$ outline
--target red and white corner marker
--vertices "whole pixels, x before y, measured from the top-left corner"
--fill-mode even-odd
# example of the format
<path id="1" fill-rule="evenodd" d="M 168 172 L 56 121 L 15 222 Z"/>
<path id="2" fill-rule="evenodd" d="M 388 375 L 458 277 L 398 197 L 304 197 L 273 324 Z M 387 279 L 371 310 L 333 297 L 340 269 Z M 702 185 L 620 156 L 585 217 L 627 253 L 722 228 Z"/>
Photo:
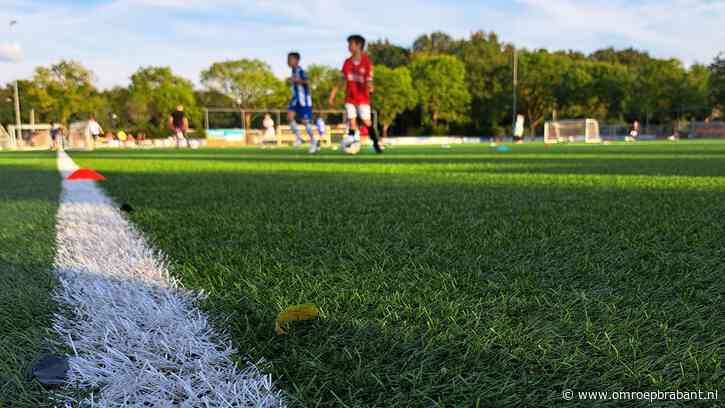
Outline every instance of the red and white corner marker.
<path id="1" fill-rule="evenodd" d="M 170 276 L 164 255 L 152 248 L 137 229 L 129 223 L 94 181 L 64 179 L 79 169 L 65 152 L 58 154 L 58 166 L 64 180 L 56 227 L 57 253 L 54 266 L 60 283 L 54 297 L 66 308 L 54 317 L 53 329 L 73 352 L 69 359 L 68 384 L 55 395 L 62 406 L 85 407 L 286 407 L 282 394 L 274 388 L 270 376 L 264 374 L 251 362 L 240 368 L 231 360 L 237 353 L 224 334 L 211 327 L 207 316 L 195 306 L 200 295 L 184 289 Z M 78 389 L 84 397 L 76 397 Z"/>
<path id="2" fill-rule="evenodd" d="M 75 181 L 85 180 L 100 181 L 106 180 L 106 177 L 94 170 L 85 168 L 81 168 L 68 175 L 65 179 Z"/>

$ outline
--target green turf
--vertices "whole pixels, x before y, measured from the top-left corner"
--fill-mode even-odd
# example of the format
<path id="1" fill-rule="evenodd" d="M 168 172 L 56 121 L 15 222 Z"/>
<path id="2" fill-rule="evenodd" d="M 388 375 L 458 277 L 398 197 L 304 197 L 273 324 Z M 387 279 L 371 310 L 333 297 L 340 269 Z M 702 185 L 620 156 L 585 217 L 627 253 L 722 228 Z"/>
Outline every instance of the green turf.
<path id="1" fill-rule="evenodd" d="M 295 407 L 383 407 L 652 406 L 641 402 L 563 402 L 561 391 L 724 390 L 725 318 L 722 305 L 725 292 L 725 142 L 601 146 L 517 147 L 503 155 L 484 147 L 395 148 L 380 157 L 367 153 L 353 158 L 329 151 L 311 158 L 300 150 L 103 151 L 73 154 L 80 164 L 98 169 L 110 178 L 104 184 L 116 198 L 137 208 L 131 217 L 170 258 L 175 272 L 186 286 L 210 293 L 204 306 L 214 316 L 223 316 L 237 346 L 254 360 L 262 358 Z M 276 337 L 272 329 L 275 316 L 285 305 L 314 302 L 323 309 L 320 322 L 295 326 L 290 336 Z"/>
<path id="2" fill-rule="evenodd" d="M 0 407 L 33 407 L 48 406 L 47 395 L 37 383 L 29 380 L 30 368 L 40 355 L 50 349 L 48 338 L 51 316 L 56 309 L 49 295 L 55 284 L 51 271 L 55 248 L 55 218 L 60 190 L 60 180 L 56 167 L 54 153 L 0 153 Z"/>

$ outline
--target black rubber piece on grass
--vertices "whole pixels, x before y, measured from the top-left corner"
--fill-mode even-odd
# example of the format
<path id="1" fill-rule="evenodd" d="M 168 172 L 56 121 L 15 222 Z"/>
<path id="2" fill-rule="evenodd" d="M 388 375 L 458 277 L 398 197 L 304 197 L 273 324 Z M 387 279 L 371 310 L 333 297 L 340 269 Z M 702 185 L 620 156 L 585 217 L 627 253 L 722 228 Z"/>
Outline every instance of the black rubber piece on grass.
<path id="1" fill-rule="evenodd" d="M 67 375 L 69 368 L 67 357 L 62 357 L 51 355 L 42 358 L 32 369 L 32 376 L 37 379 L 39 383 L 45 386 L 60 386 L 65 384 L 67 379 Z"/>
<path id="2" fill-rule="evenodd" d="M 127 213 L 130 213 L 134 212 L 134 208 L 130 205 L 127 203 L 125 203 L 121 205 L 120 210 Z"/>

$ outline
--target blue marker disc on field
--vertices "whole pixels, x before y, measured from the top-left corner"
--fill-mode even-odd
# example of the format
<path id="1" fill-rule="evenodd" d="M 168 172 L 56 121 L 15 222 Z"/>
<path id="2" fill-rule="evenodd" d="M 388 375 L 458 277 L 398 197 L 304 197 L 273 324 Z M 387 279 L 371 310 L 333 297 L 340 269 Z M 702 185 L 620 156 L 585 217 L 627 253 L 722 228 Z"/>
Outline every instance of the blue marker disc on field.
<path id="1" fill-rule="evenodd" d="M 497 146 L 496 151 L 499 153 L 505 153 L 510 152 L 510 148 L 508 146 L 502 145 L 498 147 Z"/>

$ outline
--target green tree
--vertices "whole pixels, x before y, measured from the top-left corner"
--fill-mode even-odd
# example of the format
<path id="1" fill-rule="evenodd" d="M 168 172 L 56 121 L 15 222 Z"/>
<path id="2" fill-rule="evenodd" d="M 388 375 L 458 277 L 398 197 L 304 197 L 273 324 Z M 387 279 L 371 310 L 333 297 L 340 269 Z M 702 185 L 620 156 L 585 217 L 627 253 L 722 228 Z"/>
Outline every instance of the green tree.
<path id="1" fill-rule="evenodd" d="M 512 80 L 511 47 L 503 45 L 494 33 L 476 32 L 471 35 L 470 39 L 461 42 L 457 54 L 460 60 L 465 64 L 466 72 L 466 82 L 472 96 L 471 113 L 470 111 L 472 131 L 481 134 L 487 134 L 499 136 L 505 132 L 500 123 L 510 124 L 512 97 Z"/>
<path id="2" fill-rule="evenodd" d="M 207 90 L 196 90 L 195 93 L 195 97 L 199 105 L 203 107 L 212 108 L 227 108 L 236 106 L 236 102 L 228 96 L 217 91 Z"/>
<path id="3" fill-rule="evenodd" d="M 712 107 L 710 95 L 710 72 L 707 66 L 700 64 L 694 64 L 686 71 L 684 80 L 678 93 L 678 97 L 681 107 L 681 115 L 683 119 L 691 119 L 702 120 L 709 116 L 712 111 Z"/>
<path id="4" fill-rule="evenodd" d="M 464 123 L 469 120 L 468 111 L 471 98 L 467 88 L 465 66 L 458 58 L 448 55 L 418 55 L 412 62 L 410 70 L 416 82 L 415 86 L 417 90 L 423 113 L 423 121 L 432 125 L 434 131 L 438 131 L 439 120 L 448 123 Z"/>
<path id="5" fill-rule="evenodd" d="M 725 109 L 725 52 L 719 54 L 709 68 L 710 72 L 710 93 L 713 103 L 721 109 Z"/>
<path id="6" fill-rule="evenodd" d="M 634 94 L 631 100 L 630 112 L 636 112 L 647 121 L 663 123 L 670 122 L 679 115 L 681 107 L 681 89 L 686 80 L 686 72 L 683 65 L 679 60 L 673 59 L 665 60 L 651 59 L 641 65 L 632 68 L 636 75 L 632 90 Z"/>
<path id="7" fill-rule="evenodd" d="M 240 108 L 247 109 L 267 108 L 278 102 L 275 97 L 285 85 L 273 73 L 269 65 L 261 60 L 251 59 L 236 60 L 214 63 L 209 69 L 202 71 L 201 76 L 202 83 L 207 89 L 221 93 L 238 102 Z"/>
<path id="8" fill-rule="evenodd" d="M 425 34 L 420 36 L 414 41 L 412 49 L 414 53 L 443 54 L 450 54 L 454 53 L 459 44 L 449 35 L 443 32 L 438 31 L 430 34 Z"/>
<path id="9" fill-rule="evenodd" d="M 402 66 L 407 66 L 410 62 L 410 51 L 403 47 L 393 44 L 388 39 L 371 42 L 368 46 L 368 53 L 375 64 L 382 65 L 391 68 L 396 68 Z"/>
<path id="10" fill-rule="evenodd" d="M 201 76 L 202 83 L 208 90 L 218 92 L 227 96 L 236 102 L 240 109 L 261 109 L 274 108 L 286 105 L 285 101 L 289 99 L 289 92 L 284 82 L 278 79 L 273 73 L 269 65 L 261 60 L 253 59 L 241 59 L 237 60 L 213 63 L 209 69 L 202 71 Z M 245 116 L 245 127 L 249 126 L 252 116 L 248 112 Z"/>
<path id="11" fill-rule="evenodd" d="M 165 134 L 169 114 L 180 104 L 184 106 L 191 127 L 198 127 L 202 125 L 201 114 L 195 99 L 193 86 L 191 81 L 174 75 L 171 69 L 167 67 L 149 67 L 140 69 L 132 75 L 129 90 L 129 99 L 127 105 L 127 111 L 132 124 L 146 131 L 151 135 L 156 136 Z"/>
<path id="12" fill-rule="evenodd" d="M 562 78 L 562 62 L 566 61 L 566 57 L 557 57 L 544 50 L 530 52 L 522 50 L 519 55 L 519 85 L 518 89 L 521 109 L 526 115 L 532 134 L 535 134 L 536 129 L 542 124 L 547 114 L 557 108 L 557 92 L 561 98 L 559 90 Z"/>
<path id="13" fill-rule="evenodd" d="M 0 89 L 0 124 L 4 125 L 14 123 L 14 112 L 13 97 L 14 93 L 12 84 L 8 84 L 1 88 Z"/>
<path id="14" fill-rule="evenodd" d="M 580 62 L 591 78 L 588 89 L 583 90 L 589 102 L 587 107 L 590 113 L 585 116 L 604 119 L 608 118 L 623 122 L 626 111 L 631 99 L 634 96 L 632 92 L 634 80 L 634 75 L 627 67 L 618 63 L 614 63 L 595 61 Z"/>
<path id="15" fill-rule="evenodd" d="M 35 84 L 32 80 L 19 80 L 18 83 L 20 102 L 21 115 L 23 122 L 28 122 L 31 110 L 35 112 L 36 123 L 47 123 L 53 121 L 58 121 L 58 116 L 52 112 L 41 107 L 37 97 L 39 93 Z M 0 124 L 15 124 L 14 97 L 14 83 L 8 83 L 4 88 L 0 88 Z"/>
<path id="16" fill-rule="evenodd" d="M 559 78 L 552 85 L 555 98 L 555 109 L 557 109 L 560 117 L 577 118 L 600 117 L 606 115 L 598 101 L 598 96 L 591 91 L 593 87 L 593 79 L 590 71 L 586 69 L 586 61 L 575 59 L 568 53 L 556 53 L 549 56 L 560 66 Z"/>
<path id="17" fill-rule="evenodd" d="M 595 61 L 612 63 L 613 64 L 620 64 L 629 67 L 634 67 L 641 66 L 653 60 L 649 53 L 631 48 L 621 50 L 617 50 L 611 47 L 596 51 L 591 54 L 590 58 Z"/>
<path id="18" fill-rule="evenodd" d="M 111 89 L 102 91 L 100 95 L 101 100 L 101 104 L 96 110 L 97 120 L 102 124 L 104 128 L 112 129 L 119 128 L 127 128 L 131 123 L 131 119 L 128 110 L 128 102 L 130 98 L 129 88 L 117 86 Z"/>
<path id="19" fill-rule="evenodd" d="M 52 120 L 56 120 L 62 123 L 67 123 L 72 117 L 79 118 L 92 113 L 93 105 L 90 100 L 96 92 L 93 82 L 93 73 L 77 62 L 63 60 L 49 68 L 41 67 L 36 68 L 29 93 L 39 109 L 52 116 Z"/>
<path id="20" fill-rule="evenodd" d="M 328 97 L 334 85 L 340 82 L 341 74 L 341 70 L 323 65 L 310 65 L 307 69 L 314 106 L 321 107 L 325 105 Z M 344 94 L 340 92 L 337 96 L 336 101 L 336 106 L 342 106 L 344 99 Z"/>
<path id="21" fill-rule="evenodd" d="M 383 132 L 383 137 L 387 137 L 389 128 L 400 113 L 406 110 L 414 108 L 417 103 L 417 96 L 409 70 L 405 67 L 400 67 L 393 69 L 381 65 L 375 66 L 375 91 L 373 94 L 373 104 L 378 113 Z"/>

